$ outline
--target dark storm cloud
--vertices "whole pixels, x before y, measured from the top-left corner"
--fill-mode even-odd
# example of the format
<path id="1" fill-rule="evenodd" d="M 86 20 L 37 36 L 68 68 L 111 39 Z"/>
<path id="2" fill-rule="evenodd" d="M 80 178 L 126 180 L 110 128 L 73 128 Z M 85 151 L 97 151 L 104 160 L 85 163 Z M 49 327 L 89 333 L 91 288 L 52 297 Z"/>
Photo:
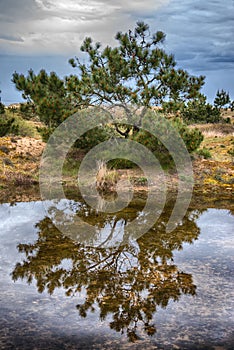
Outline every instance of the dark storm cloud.
<path id="1" fill-rule="evenodd" d="M 194 74 L 205 74 L 212 71 L 212 78 L 216 83 L 216 76 L 221 77 L 217 80 L 221 82 L 225 74 L 225 84 L 233 86 L 231 78 L 234 73 L 233 53 L 234 49 L 234 0 L 228 0 L 144 0 L 137 0 L 133 2 L 124 0 L 43 0 L 0 0 L 0 53 L 15 55 L 43 56 L 48 55 L 61 55 L 71 57 L 77 54 L 81 43 L 85 36 L 90 36 L 104 44 L 115 44 L 114 35 L 119 30 L 125 31 L 133 28 L 137 20 L 143 20 L 150 24 L 151 31 L 162 30 L 166 33 L 165 50 L 169 53 L 174 53 L 178 65 Z"/>
<path id="2" fill-rule="evenodd" d="M 210 62 L 227 63 L 232 63 L 233 65 L 234 61 L 234 55 L 226 56 L 220 56 L 220 55 L 216 57 L 211 56 L 209 59 Z"/>
<path id="3" fill-rule="evenodd" d="M 65 51 L 74 52 L 74 44 L 79 45 L 86 35 L 92 36 L 96 34 L 96 40 L 100 40 L 106 43 L 112 39 L 116 31 L 120 29 L 125 30 L 134 25 L 135 19 L 153 10 L 156 10 L 170 1 L 168 0 L 151 0 L 128 2 L 121 0 L 110 1 L 106 0 L 92 0 L 88 1 L 82 0 L 24 0 L 20 1 L 14 0 L 10 0 L 6 1 L 0 0 L 0 11 L 1 15 L 0 30 L 0 35 L 9 35 L 9 37 L 16 35 L 23 39 L 23 44 L 12 45 L 12 41 L 5 41 L 0 43 L 2 51 L 18 54 L 23 54 L 27 51 L 34 54 L 42 53 L 46 54 L 53 53 L 61 54 Z"/>
<path id="4" fill-rule="evenodd" d="M 181 61 L 194 60 L 199 56 L 203 57 L 204 62 L 212 62 L 209 58 L 212 54 L 216 57 L 220 55 L 220 60 L 228 58 L 234 49 L 234 9 L 233 0 L 216 1 L 212 0 L 205 1 L 201 0 L 194 1 L 190 0 L 157 0 L 152 0 L 128 2 L 121 0 L 110 1 L 106 0 L 93 0 L 89 1 L 79 0 L 33 0 L 0 0 L 0 36 L 5 40 L 0 44 L 4 51 L 9 50 L 10 53 L 21 53 L 30 50 L 31 53 L 41 51 L 47 53 L 63 53 L 65 49 L 71 52 L 75 42 L 81 41 L 86 35 L 95 35 L 98 39 L 103 38 L 104 43 L 110 41 L 117 30 L 132 27 L 137 19 L 142 18 L 149 22 L 154 30 L 161 29 L 167 34 L 166 47 L 172 51 Z M 21 44 L 14 46 L 12 38 L 20 38 Z"/>
<path id="5" fill-rule="evenodd" d="M 233 61 L 229 58 L 233 56 L 234 46 L 234 4 L 233 0 L 216 1 L 210 0 L 204 2 L 200 0 L 196 1 L 188 0 L 182 1 L 171 1 L 170 7 L 161 9 L 156 15 L 158 25 L 167 33 L 166 47 L 173 51 L 177 59 L 183 63 L 187 61 L 189 67 L 199 68 L 204 71 L 218 68 L 216 62 L 224 63 Z"/>
<path id="6" fill-rule="evenodd" d="M 9 35 L 5 34 L 4 36 L 4 34 L 0 34 L 0 41 L 1 39 L 14 42 L 23 42 L 23 39 L 21 37 L 17 36 Z"/>
<path id="7" fill-rule="evenodd" d="M 21 19 L 23 18 L 27 19 L 32 18 L 37 18 L 39 17 L 41 12 L 39 7 L 34 0 L 0 0 L 0 12 L 2 17 L 4 16 L 6 21 L 10 19 L 10 20 L 17 21 L 17 19 Z"/>

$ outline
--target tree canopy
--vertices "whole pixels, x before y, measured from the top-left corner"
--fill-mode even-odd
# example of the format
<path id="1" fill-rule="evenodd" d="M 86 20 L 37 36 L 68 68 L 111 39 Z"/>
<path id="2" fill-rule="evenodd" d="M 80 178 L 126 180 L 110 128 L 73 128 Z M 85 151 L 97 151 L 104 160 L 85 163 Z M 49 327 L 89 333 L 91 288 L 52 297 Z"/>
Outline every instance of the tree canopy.
<path id="1" fill-rule="evenodd" d="M 107 109 L 115 122 L 112 128 L 113 134 L 127 138 L 135 138 L 143 124 L 144 117 L 149 108 L 156 106 L 163 106 L 165 111 L 177 110 L 202 96 L 200 90 L 204 83 L 205 76 L 192 76 L 186 71 L 176 67 L 176 62 L 173 55 L 166 53 L 163 47 L 165 35 L 162 31 L 151 32 L 147 23 L 137 22 L 135 28 L 124 33 L 119 31 L 115 37 L 117 44 L 113 47 L 107 46 L 102 48 L 101 43 L 95 42 L 89 37 L 85 38 L 80 49 L 86 56 L 82 62 L 80 56 L 69 60 L 70 64 L 78 71 L 62 79 L 53 72 L 49 74 L 42 70 L 37 75 L 30 69 L 27 76 L 14 72 L 12 80 L 17 88 L 28 103 L 21 108 L 31 108 L 49 128 L 42 132 L 42 136 L 48 137 L 55 128 L 69 116 L 80 109 L 95 106 Z M 92 139 L 91 145 L 96 144 L 96 139 L 93 144 L 94 133 L 90 133 L 83 138 L 79 144 L 81 148 L 87 146 L 87 140 Z M 95 135 L 100 139 L 105 139 L 108 135 L 102 130 L 97 129 Z"/>
<path id="2" fill-rule="evenodd" d="M 122 108 L 127 118 L 135 116 L 135 111 L 141 109 L 138 120 L 138 125 L 148 107 L 160 105 L 171 101 L 179 103 L 195 98 L 198 94 L 204 82 L 204 76 L 197 77 L 189 75 L 187 71 L 176 68 L 176 63 L 173 55 L 167 54 L 163 48 L 163 43 L 166 35 L 160 31 L 151 34 L 148 24 L 141 22 L 137 22 L 135 29 L 126 33 L 118 32 L 115 37 L 118 43 L 115 47 L 106 46 L 102 48 L 100 42 L 94 43 L 90 37 L 85 39 L 80 49 L 87 55 L 84 63 L 80 58 L 76 57 L 69 60 L 70 64 L 78 69 L 78 73 L 61 79 L 52 71 L 49 75 L 42 69 L 37 76 L 31 69 L 26 77 L 22 74 L 14 73 L 12 81 L 25 99 L 36 107 L 36 112 L 47 125 L 51 126 L 60 124 L 68 115 L 80 108 L 92 105 L 112 106 L 118 106 Z"/>
<path id="3" fill-rule="evenodd" d="M 229 93 L 228 93 L 222 89 L 221 91 L 218 90 L 216 94 L 216 96 L 214 100 L 214 106 L 218 109 L 220 109 L 224 107 L 228 107 L 226 106 L 231 102 L 230 98 Z"/>
<path id="4" fill-rule="evenodd" d="M 166 53 L 162 46 L 166 35 L 161 31 L 151 34 L 148 25 L 143 22 L 137 22 L 134 32 L 130 30 L 126 33 L 118 32 L 115 38 L 119 44 L 115 47 L 107 46 L 101 50 L 101 43 L 93 43 L 92 38 L 86 38 L 81 47 L 81 51 L 86 53 L 88 57 L 88 62 L 83 64 L 78 57 L 69 60 L 70 64 L 74 67 L 78 68 L 78 75 L 70 75 L 66 80 L 68 89 L 74 96 L 78 104 L 89 105 L 100 105 L 119 106 L 123 108 L 128 116 L 133 115 L 129 106 L 135 106 L 137 109 L 143 107 L 140 116 L 143 116 L 147 108 L 151 106 L 157 106 L 169 101 L 180 102 L 195 98 L 198 94 L 204 82 L 205 76 L 196 77 L 190 76 L 187 71 L 176 68 L 176 63 L 173 55 Z"/>
<path id="5" fill-rule="evenodd" d="M 41 120 L 50 128 L 58 126 L 69 114 L 73 107 L 68 94 L 67 91 L 64 80 L 60 79 L 55 72 L 47 73 L 43 68 L 37 76 L 31 68 L 26 77 L 22 74 L 15 72 L 12 79 L 18 91 L 22 91 L 22 97 L 27 101 L 27 105 L 22 105 L 24 113 L 29 107 L 31 113 L 39 115 Z"/>

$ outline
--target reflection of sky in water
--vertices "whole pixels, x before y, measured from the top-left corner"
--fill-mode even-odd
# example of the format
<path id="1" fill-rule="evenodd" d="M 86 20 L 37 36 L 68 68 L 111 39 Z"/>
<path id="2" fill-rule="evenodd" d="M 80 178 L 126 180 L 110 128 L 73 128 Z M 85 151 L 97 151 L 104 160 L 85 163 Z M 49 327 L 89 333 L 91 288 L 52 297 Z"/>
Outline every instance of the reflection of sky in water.
<path id="1" fill-rule="evenodd" d="M 23 256 L 18 253 L 17 244 L 36 241 L 37 235 L 37 229 L 34 225 L 45 217 L 45 211 L 42 202 L 26 202 L 24 203 L 16 203 L 15 205 L 5 204 L 0 204 L 0 269 L 1 291 L 7 291 L 9 288 L 14 290 L 9 274 L 10 274 L 14 265 L 17 262 L 22 260 Z"/>
<path id="2" fill-rule="evenodd" d="M 42 202 L 27 202 L 23 203 L 16 203 L 15 205 L 5 204 L 0 204 L 0 235 L 7 238 L 6 244 L 9 245 L 8 239 L 11 238 L 11 242 L 18 237 L 20 242 L 25 241 L 28 239 L 32 239 L 32 232 L 38 232 L 34 225 L 41 220 L 47 215 Z M 72 200 L 62 200 L 58 202 L 51 202 L 47 201 L 46 205 L 56 209 L 64 213 L 64 219 L 69 222 L 73 221 L 76 214 L 82 206 L 81 202 L 76 202 Z M 106 241 L 113 227 L 113 223 L 108 221 L 102 229 L 97 228 L 96 232 L 98 232 L 100 242 Z M 116 225 L 113 238 L 112 238 L 114 242 L 122 238 L 124 230 L 124 220 L 119 220 Z M 82 213 L 87 216 L 88 215 L 88 211 Z M 4 244 L 2 240 L 0 244 Z"/>
<path id="3" fill-rule="evenodd" d="M 166 309 L 159 308 L 155 316 L 157 329 L 155 340 L 162 343 L 167 342 L 168 348 L 179 339 L 186 343 L 206 340 L 218 344 L 223 339 L 230 339 L 230 335 L 234 325 L 234 320 L 232 308 L 233 292 L 234 288 L 232 277 L 234 263 L 233 259 L 234 253 L 234 218 L 227 210 L 208 209 L 196 221 L 201 231 L 198 239 L 192 245 L 184 244 L 184 250 L 174 254 L 174 260 L 179 268 L 187 273 L 192 273 L 194 281 L 197 286 L 197 297 L 182 296 L 178 303 L 170 302 Z M 46 216 L 42 202 L 32 202 L 30 203 L 18 203 L 12 206 L 8 204 L 0 204 L 0 278 L 1 282 L 0 301 L 0 316 L 7 319 L 13 312 L 16 323 L 29 318 L 33 319 L 34 324 L 42 334 L 45 328 L 53 333 L 70 336 L 76 334 L 84 334 L 92 336 L 99 334 L 105 340 L 121 339 L 121 335 L 111 331 L 108 325 L 108 320 L 101 322 L 97 319 L 97 314 L 91 314 L 85 319 L 81 319 L 74 306 L 82 299 L 85 290 L 73 298 L 68 298 L 64 296 L 63 290 L 57 290 L 51 297 L 45 292 L 38 294 L 34 283 L 30 286 L 23 281 L 19 280 L 14 284 L 11 279 L 10 274 L 16 263 L 24 258 L 23 254 L 19 254 L 16 248 L 18 243 L 34 242 L 37 237 L 35 224 Z M 154 337 L 149 339 L 142 334 L 143 340 L 141 348 L 146 346 L 150 349 L 150 342 L 154 342 Z M 63 267 L 70 268 L 70 261 L 63 261 Z M 115 229 L 121 230 L 122 222 L 120 221 Z M 74 203 L 74 211 L 78 206 Z M 108 348 L 114 348 L 114 343 Z M 64 205 L 60 203 L 60 210 Z"/>
<path id="4" fill-rule="evenodd" d="M 90 223 L 82 219 L 90 217 L 90 208 L 83 202 L 77 202 L 73 200 L 61 199 L 63 200 L 46 201 L 44 202 L 49 216 L 59 230 L 70 238 L 75 241 L 81 242 L 89 246 L 100 247 L 106 247 L 118 246 L 123 240 L 127 231 L 125 219 L 126 219 L 126 212 L 125 214 L 125 218 L 117 219 L 115 215 L 110 214 L 110 219 L 101 228 L 99 224 L 98 218 Z M 136 225 L 141 225 L 147 222 L 148 213 L 143 210 L 135 210 L 136 218 Z M 93 209 L 92 211 L 97 215 L 102 215 L 102 211 Z M 128 222 L 134 221 L 132 218 L 127 217 Z"/>
<path id="5" fill-rule="evenodd" d="M 193 268 L 192 274 L 196 273 L 196 269 L 198 262 L 202 265 L 201 267 L 203 271 L 203 278 L 207 280 L 207 273 L 212 272 L 213 277 L 215 273 L 221 275 L 227 279 L 231 278 L 233 272 L 234 262 L 234 218 L 228 210 L 209 209 L 200 216 L 196 222 L 201 231 L 198 240 L 192 245 L 184 244 L 182 254 L 175 252 L 176 262 L 180 264 L 181 261 L 190 262 Z"/>
<path id="6" fill-rule="evenodd" d="M 42 202 L 26 202 L 24 203 L 17 203 L 13 205 L 8 204 L 8 203 L 0 205 L 0 234 L 9 233 L 12 229 L 20 232 L 19 224 L 22 228 L 24 225 L 28 227 L 28 232 L 34 225 L 36 221 L 42 219 L 45 215 L 45 211 Z"/>
<path id="7" fill-rule="evenodd" d="M 234 234 L 233 236 L 234 229 L 234 220 L 232 215 L 227 210 L 223 210 L 209 209 L 209 211 L 204 213 L 198 220 L 198 224 L 202 229 L 202 236 L 199 241 L 203 244 L 206 240 L 206 236 L 210 236 L 212 243 L 214 249 L 214 245 L 219 251 L 220 249 L 224 253 L 223 249 L 229 250 L 234 248 Z"/>

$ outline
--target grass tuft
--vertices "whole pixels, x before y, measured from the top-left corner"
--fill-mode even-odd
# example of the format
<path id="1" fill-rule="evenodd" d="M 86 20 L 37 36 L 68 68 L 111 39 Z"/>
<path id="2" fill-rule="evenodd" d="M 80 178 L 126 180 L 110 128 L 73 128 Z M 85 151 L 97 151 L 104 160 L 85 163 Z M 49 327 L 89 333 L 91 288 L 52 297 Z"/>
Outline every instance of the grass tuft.
<path id="1" fill-rule="evenodd" d="M 96 183 L 96 187 L 98 191 L 104 192 L 108 191 L 112 191 L 116 185 L 117 182 L 119 178 L 119 175 L 117 171 L 115 170 L 109 170 L 105 162 L 101 160 L 100 159 L 97 163 L 97 168 Z"/>

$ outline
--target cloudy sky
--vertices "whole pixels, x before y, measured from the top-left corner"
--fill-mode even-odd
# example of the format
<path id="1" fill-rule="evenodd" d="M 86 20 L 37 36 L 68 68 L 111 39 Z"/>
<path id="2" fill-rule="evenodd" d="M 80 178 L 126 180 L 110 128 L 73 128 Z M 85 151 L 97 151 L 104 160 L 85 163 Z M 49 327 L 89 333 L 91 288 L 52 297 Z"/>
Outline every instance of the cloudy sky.
<path id="1" fill-rule="evenodd" d="M 0 86 L 2 101 L 6 104 L 21 101 L 21 95 L 15 89 L 11 82 L 11 78 L 14 71 L 25 74 L 31 68 L 38 72 L 42 67 L 49 71 L 55 71 L 62 77 L 75 71 L 68 65 L 68 59 L 79 54 L 79 48 L 85 36 L 91 36 L 96 41 L 101 41 L 103 45 L 108 44 L 115 45 L 114 37 L 117 31 L 125 31 L 129 29 L 133 29 L 137 20 L 143 20 L 150 25 L 151 31 L 163 30 L 166 34 L 165 51 L 174 54 L 179 67 L 186 69 L 192 74 L 206 76 L 206 83 L 203 92 L 207 95 L 209 100 L 213 101 L 217 89 L 224 89 L 230 93 L 232 99 L 234 99 L 234 0 L 137 0 L 133 1 L 121 0 L 21 0 L 0 0 Z"/>

